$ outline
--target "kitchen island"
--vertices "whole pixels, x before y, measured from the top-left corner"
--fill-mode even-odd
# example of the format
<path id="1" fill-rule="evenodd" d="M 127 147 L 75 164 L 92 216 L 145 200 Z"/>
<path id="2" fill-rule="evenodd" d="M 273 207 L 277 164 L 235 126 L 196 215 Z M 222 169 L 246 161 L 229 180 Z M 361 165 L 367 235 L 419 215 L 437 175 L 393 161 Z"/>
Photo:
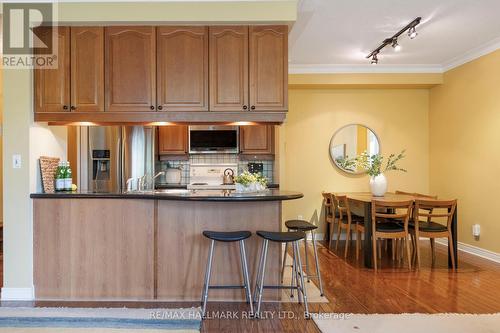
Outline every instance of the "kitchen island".
<path id="1" fill-rule="evenodd" d="M 209 246 L 209 240 L 202 236 L 202 230 L 216 230 L 225 231 L 248 230 L 254 233 L 258 230 L 281 231 L 281 201 L 302 198 L 302 193 L 274 190 L 253 194 L 238 194 L 231 191 L 206 191 L 164 190 L 154 192 L 110 193 L 76 192 L 72 193 L 32 194 L 34 221 L 34 279 L 36 299 L 78 300 L 135 300 L 196 301 L 200 299 Z M 216 244 L 211 284 L 241 284 L 241 269 L 237 244 Z M 278 285 L 281 246 L 270 243 L 266 283 Z M 246 243 L 251 282 L 253 287 L 258 263 L 258 257 L 262 240 L 254 234 Z M 210 290 L 210 300 L 240 301 L 245 300 L 243 290 Z M 270 294 L 265 299 L 280 299 L 277 291 L 265 291 Z"/>

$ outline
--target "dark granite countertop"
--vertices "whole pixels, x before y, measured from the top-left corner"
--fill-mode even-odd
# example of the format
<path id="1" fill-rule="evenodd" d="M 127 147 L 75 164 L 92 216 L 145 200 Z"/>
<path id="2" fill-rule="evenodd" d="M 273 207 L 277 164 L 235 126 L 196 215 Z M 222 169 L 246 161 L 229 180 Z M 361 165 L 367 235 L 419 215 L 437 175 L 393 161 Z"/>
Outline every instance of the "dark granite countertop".
<path id="1" fill-rule="evenodd" d="M 187 188 L 187 184 L 156 184 L 155 187 L 157 189 L 185 189 Z M 266 186 L 270 189 L 279 189 L 279 184 L 269 184 Z"/>
<path id="2" fill-rule="evenodd" d="M 303 193 L 292 191 L 283 191 L 276 189 L 270 189 L 266 191 L 255 193 L 236 193 L 233 191 L 209 190 L 198 190 L 194 191 L 181 189 L 164 189 L 166 190 L 139 192 L 114 192 L 108 193 L 86 192 L 77 191 L 73 192 L 41 193 L 32 193 L 29 197 L 34 198 L 61 199 L 66 198 L 74 199 L 75 198 L 101 198 L 124 199 L 147 199 L 168 200 L 191 201 L 280 201 L 298 199 L 303 197 Z"/>

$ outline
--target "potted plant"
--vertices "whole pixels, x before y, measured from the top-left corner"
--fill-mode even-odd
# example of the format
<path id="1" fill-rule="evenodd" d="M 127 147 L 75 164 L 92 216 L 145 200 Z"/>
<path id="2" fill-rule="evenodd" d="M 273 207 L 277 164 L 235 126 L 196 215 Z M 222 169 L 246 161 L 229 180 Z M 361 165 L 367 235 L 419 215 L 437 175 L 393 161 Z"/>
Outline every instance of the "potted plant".
<path id="1" fill-rule="evenodd" d="M 387 190 L 387 180 L 384 173 L 392 170 L 406 172 L 406 170 L 397 166 L 397 163 L 405 157 L 405 149 L 398 154 L 399 155 L 390 154 L 384 167 L 384 157 L 380 154 L 369 155 L 366 151 L 354 159 L 357 167 L 366 171 L 370 177 L 370 185 L 371 193 L 375 196 L 384 196 Z"/>
<path id="2" fill-rule="evenodd" d="M 250 172 L 246 170 L 245 171 L 236 177 L 235 176 L 236 192 L 245 193 L 252 192 L 257 192 L 266 190 L 267 179 L 259 173 L 254 174 Z"/>

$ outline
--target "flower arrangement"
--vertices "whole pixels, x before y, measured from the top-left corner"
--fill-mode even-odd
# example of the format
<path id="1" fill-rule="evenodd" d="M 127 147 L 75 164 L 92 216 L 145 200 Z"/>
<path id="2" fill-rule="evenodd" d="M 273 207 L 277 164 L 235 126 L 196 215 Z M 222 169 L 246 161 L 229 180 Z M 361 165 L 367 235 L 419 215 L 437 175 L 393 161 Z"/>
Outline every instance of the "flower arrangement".
<path id="1" fill-rule="evenodd" d="M 237 192 L 257 192 L 265 190 L 267 183 L 267 179 L 259 173 L 253 174 L 246 170 L 239 175 L 235 177 L 236 189 Z"/>
<path id="2" fill-rule="evenodd" d="M 369 176 L 374 177 L 378 176 L 388 171 L 398 171 L 407 172 L 407 170 L 397 166 L 397 162 L 405 158 L 405 149 L 398 154 L 399 155 L 390 154 L 384 167 L 384 157 L 380 154 L 375 154 L 370 156 L 366 151 L 361 154 L 354 159 L 354 163 L 358 168 L 366 170 Z"/>

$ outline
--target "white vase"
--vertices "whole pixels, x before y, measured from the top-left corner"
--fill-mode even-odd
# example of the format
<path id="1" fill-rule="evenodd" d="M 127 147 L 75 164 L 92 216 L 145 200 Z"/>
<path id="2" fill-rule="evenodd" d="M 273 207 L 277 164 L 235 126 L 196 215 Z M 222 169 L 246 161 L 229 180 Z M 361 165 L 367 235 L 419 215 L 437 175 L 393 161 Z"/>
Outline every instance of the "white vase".
<path id="1" fill-rule="evenodd" d="M 370 186 L 371 192 L 373 196 L 382 197 L 387 191 L 387 180 L 384 174 L 381 174 L 377 176 L 372 176 L 370 179 Z"/>

